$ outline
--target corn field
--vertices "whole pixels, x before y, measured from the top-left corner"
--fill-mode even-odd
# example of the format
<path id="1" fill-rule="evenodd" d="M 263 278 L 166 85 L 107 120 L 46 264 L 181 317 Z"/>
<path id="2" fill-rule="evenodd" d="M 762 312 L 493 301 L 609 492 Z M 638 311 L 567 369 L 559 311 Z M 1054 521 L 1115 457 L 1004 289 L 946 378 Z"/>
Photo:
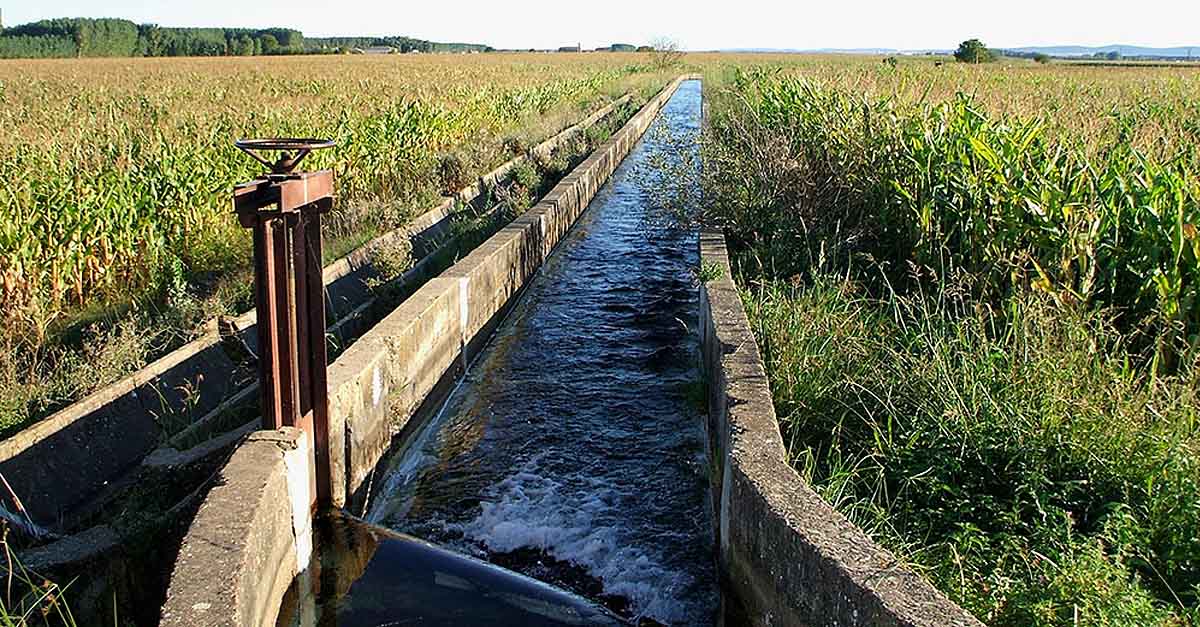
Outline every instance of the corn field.
<path id="1" fill-rule="evenodd" d="M 1200 317 L 1200 71 L 1134 70 L 1142 75 L 1105 76 L 1105 70 L 1066 68 L 971 71 L 923 66 L 898 69 L 857 66 L 834 76 L 829 70 L 745 73 L 735 79 L 739 109 L 763 129 L 776 129 L 777 175 L 807 181 L 805 194 L 778 200 L 793 206 L 739 209 L 749 223 L 748 233 L 763 229 L 795 235 L 826 227 L 846 230 L 846 254 L 866 254 L 892 262 L 911 262 L 943 276 L 965 272 L 990 291 L 1032 287 L 1052 295 L 1065 306 L 1113 308 L 1132 326 L 1147 325 L 1167 343 L 1196 348 Z"/>
<path id="2" fill-rule="evenodd" d="M 269 136 L 314 136 L 336 140 L 337 149 L 313 156 L 308 166 L 335 170 L 340 206 L 418 202 L 439 156 L 455 150 L 479 152 L 523 128 L 543 137 L 572 121 L 603 95 L 617 95 L 630 87 L 647 88 L 652 79 L 626 57 L 570 58 L 563 60 L 518 55 L 486 58 L 466 55 L 449 57 L 324 58 L 253 60 L 155 60 L 145 59 L 8 62 L 0 65 L 0 123 L 7 130 L 0 143 L 0 298 L 8 329 L 36 345 L 75 312 L 126 302 L 181 276 L 205 278 L 248 263 L 246 237 L 230 214 L 229 193 L 233 184 L 256 176 L 258 168 L 231 146 L 235 138 Z M 478 169 L 501 157 L 491 153 L 472 155 Z"/>

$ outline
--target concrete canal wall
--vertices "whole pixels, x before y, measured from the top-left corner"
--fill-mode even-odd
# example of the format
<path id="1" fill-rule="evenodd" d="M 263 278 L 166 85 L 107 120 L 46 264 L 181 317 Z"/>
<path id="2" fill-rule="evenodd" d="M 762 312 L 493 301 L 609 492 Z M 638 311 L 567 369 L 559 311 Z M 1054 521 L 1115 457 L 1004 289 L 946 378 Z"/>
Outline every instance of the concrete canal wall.
<path id="1" fill-rule="evenodd" d="M 424 404 L 435 404 L 485 341 L 499 318 L 638 140 L 685 77 L 680 77 L 644 106 L 626 125 L 569 174 L 536 205 L 437 278 L 430 280 L 335 360 L 329 370 L 331 448 L 335 506 L 342 507 L 365 495 L 375 470 L 398 432 Z M 254 433 L 238 447 L 196 515 L 181 546 L 162 613 L 162 624 L 171 627 L 210 625 L 274 626 L 284 593 L 294 577 L 308 565 L 306 547 L 311 548 L 311 520 L 307 505 L 307 482 L 313 466 L 302 435 L 293 430 Z"/>
<path id="2" fill-rule="evenodd" d="M 313 549 L 312 521 L 308 495 L 310 474 L 313 470 L 310 445 L 303 431 L 289 428 L 252 434 L 232 456 L 194 518 L 179 553 L 160 625 L 164 627 L 233 626 L 269 627 L 275 625 L 282 598 L 296 576 L 309 565 Z"/>
<path id="3" fill-rule="evenodd" d="M 702 263 L 721 268 L 720 276 L 701 286 L 702 351 L 708 387 L 709 431 L 717 472 L 713 479 L 720 566 L 727 603 L 753 625 L 807 626 L 850 625 L 983 627 L 981 623 L 895 559 L 814 492 L 788 464 L 762 359 L 731 275 L 723 233 L 706 230 L 700 240 Z"/>

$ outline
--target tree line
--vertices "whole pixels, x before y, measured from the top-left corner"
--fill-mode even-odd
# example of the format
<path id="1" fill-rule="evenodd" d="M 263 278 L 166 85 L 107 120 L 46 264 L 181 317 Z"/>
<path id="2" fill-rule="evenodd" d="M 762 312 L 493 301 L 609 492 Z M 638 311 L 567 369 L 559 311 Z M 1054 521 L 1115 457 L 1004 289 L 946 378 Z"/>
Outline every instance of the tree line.
<path id="1" fill-rule="evenodd" d="M 0 30 L 0 58 L 136 57 L 197 56 L 240 56 L 333 53 L 374 46 L 388 46 L 403 52 L 447 52 L 467 50 L 487 50 L 485 46 L 470 44 L 443 44 L 404 37 L 362 38 L 306 38 L 300 31 L 282 28 L 254 29 L 224 28 L 172 28 L 117 19 L 64 18 L 40 21 Z"/>

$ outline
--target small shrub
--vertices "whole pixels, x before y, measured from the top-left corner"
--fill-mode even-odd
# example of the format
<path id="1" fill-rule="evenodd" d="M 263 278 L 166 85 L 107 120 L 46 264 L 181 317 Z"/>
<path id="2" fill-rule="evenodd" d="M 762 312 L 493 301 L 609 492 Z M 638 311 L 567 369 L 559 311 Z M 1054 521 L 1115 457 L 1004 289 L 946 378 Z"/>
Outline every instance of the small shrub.
<path id="1" fill-rule="evenodd" d="M 542 179 L 535 166 L 526 161 L 516 165 L 509 173 L 509 179 L 515 184 L 531 192 L 535 192 L 541 187 Z"/>
<path id="2" fill-rule="evenodd" d="M 651 64 L 656 68 L 661 70 L 673 67 L 680 64 L 685 54 L 681 49 L 678 42 L 666 37 L 660 37 L 651 43 Z"/>
<path id="3" fill-rule="evenodd" d="M 527 153 L 528 147 L 522 138 L 514 136 L 509 136 L 504 139 L 502 143 L 502 149 L 509 155 L 515 157 Z"/>
<path id="4" fill-rule="evenodd" d="M 453 196 L 470 184 L 468 168 L 464 160 L 456 154 L 447 154 L 440 157 L 438 161 L 437 174 L 442 195 Z"/>
<path id="5" fill-rule="evenodd" d="M 371 255 L 372 266 L 378 273 L 378 282 L 386 283 L 400 277 L 414 265 L 413 245 L 411 240 L 408 236 L 393 237 L 388 241 L 372 250 Z"/>
<path id="6" fill-rule="evenodd" d="M 721 264 L 713 262 L 703 262 L 694 272 L 697 282 L 702 285 L 721 279 L 725 275 L 724 268 Z"/>
<path id="7" fill-rule="evenodd" d="M 95 327 L 90 331 L 91 337 L 84 342 L 81 360 L 77 367 L 68 369 L 72 374 L 74 388 L 84 394 L 112 383 L 144 366 L 151 348 L 146 330 L 134 319 L 127 318 L 108 328 Z"/>

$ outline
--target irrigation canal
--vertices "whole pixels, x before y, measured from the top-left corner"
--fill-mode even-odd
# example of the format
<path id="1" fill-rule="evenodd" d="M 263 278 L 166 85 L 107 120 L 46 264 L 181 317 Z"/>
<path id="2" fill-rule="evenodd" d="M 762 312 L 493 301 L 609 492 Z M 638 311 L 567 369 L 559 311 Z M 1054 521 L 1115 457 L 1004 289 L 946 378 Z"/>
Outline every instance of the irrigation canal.
<path id="1" fill-rule="evenodd" d="M 331 521 L 319 576 L 352 580 L 322 587 L 315 623 L 359 626 L 389 624 L 639 624 L 712 625 L 718 608 L 703 411 L 698 398 L 697 290 L 692 276 L 698 255 L 695 232 L 655 227 L 636 171 L 673 149 L 663 134 L 695 133 L 701 118 L 700 82 L 685 82 L 526 290 L 439 413 L 414 434 L 374 484 L 364 522 L 342 516 Z M 444 548 L 521 573 L 524 579 L 471 559 L 444 556 Z M 435 542 L 436 548 L 391 532 Z M 462 602 L 464 590 L 478 601 Z M 310 622 L 292 614 L 287 622 Z"/>

